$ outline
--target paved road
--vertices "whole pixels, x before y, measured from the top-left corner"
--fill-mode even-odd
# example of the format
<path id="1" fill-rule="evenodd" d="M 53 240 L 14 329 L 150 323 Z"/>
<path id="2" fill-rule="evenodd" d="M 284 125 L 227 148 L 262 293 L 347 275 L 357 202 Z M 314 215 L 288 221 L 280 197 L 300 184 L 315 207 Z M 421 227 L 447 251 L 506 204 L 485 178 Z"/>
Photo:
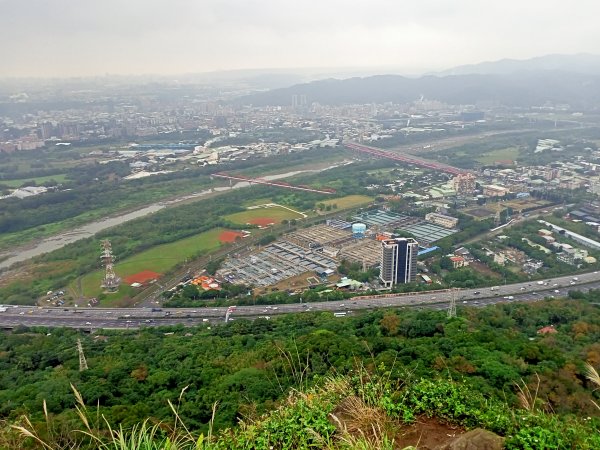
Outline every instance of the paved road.
<path id="1" fill-rule="evenodd" d="M 204 323 L 224 322 L 227 307 L 171 308 L 112 308 L 53 308 L 22 306 L 5 306 L 5 311 L 0 312 L 0 327 L 9 328 L 21 325 L 30 326 L 64 327 L 85 329 L 112 328 L 121 329 L 182 324 L 186 326 L 192 326 Z M 380 296 L 338 301 L 272 305 L 238 306 L 231 315 L 231 319 L 246 318 L 270 317 L 275 315 L 313 311 L 346 312 L 391 307 L 446 309 L 452 295 L 447 291 L 430 291 L 385 297 Z M 577 281 L 570 276 L 544 280 L 541 285 L 536 282 L 529 282 L 493 287 L 461 290 L 457 291 L 457 305 L 481 306 L 505 302 L 520 302 L 537 301 L 549 296 L 564 297 L 571 290 L 586 291 L 590 289 L 600 289 L 600 272 L 577 275 Z"/>

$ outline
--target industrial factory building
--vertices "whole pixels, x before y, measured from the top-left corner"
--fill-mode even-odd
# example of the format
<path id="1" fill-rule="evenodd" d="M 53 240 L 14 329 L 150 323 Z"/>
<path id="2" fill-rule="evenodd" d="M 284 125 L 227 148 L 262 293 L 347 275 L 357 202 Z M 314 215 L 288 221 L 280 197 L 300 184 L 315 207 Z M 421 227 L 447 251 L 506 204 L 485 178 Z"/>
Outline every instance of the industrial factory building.
<path id="1" fill-rule="evenodd" d="M 258 253 L 252 251 L 227 260 L 217 274 L 221 277 L 230 282 L 261 287 L 276 286 L 280 288 L 288 283 L 288 278 L 294 287 L 301 281 L 318 279 L 322 281 L 335 273 L 338 266 L 343 262 L 357 264 L 365 271 L 381 265 L 381 281 L 387 288 L 402 283 L 415 282 L 417 274 L 416 261 L 419 249 L 417 240 L 410 238 L 394 238 L 394 231 L 399 229 L 408 231 L 425 245 L 458 231 L 423 221 L 422 219 L 385 211 L 370 211 L 355 217 L 356 222 L 350 222 L 339 219 L 332 219 L 320 224 L 296 230 L 283 236 L 277 241 L 265 247 Z"/>

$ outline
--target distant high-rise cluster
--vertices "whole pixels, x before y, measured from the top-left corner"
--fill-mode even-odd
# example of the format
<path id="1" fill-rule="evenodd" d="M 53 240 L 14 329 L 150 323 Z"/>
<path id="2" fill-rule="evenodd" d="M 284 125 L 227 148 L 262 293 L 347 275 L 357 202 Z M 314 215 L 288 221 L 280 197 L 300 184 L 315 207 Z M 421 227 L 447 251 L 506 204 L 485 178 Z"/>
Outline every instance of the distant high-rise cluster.
<path id="1" fill-rule="evenodd" d="M 452 179 L 452 185 L 457 194 L 462 195 L 466 194 L 470 194 L 474 192 L 476 187 L 476 180 L 474 175 L 469 173 L 464 174 L 460 174 L 456 176 Z"/>
<path id="2" fill-rule="evenodd" d="M 293 94 L 292 97 L 292 108 L 306 107 L 307 106 L 307 102 L 306 95 L 304 94 Z"/>
<path id="3" fill-rule="evenodd" d="M 386 239 L 381 242 L 381 252 L 380 279 L 385 286 L 390 288 L 397 284 L 413 282 L 416 280 L 417 268 L 418 242 L 411 238 L 393 238 L 391 239 Z"/>

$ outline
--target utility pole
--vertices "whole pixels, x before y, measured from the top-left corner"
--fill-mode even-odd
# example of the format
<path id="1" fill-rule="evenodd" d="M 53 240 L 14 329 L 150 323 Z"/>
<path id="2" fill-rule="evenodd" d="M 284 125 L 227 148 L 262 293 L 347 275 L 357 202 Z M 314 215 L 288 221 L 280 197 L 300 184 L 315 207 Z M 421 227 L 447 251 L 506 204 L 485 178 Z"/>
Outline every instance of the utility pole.
<path id="1" fill-rule="evenodd" d="M 87 361 L 86 360 L 83 349 L 80 339 L 78 339 L 77 342 L 77 348 L 79 355 L 79 368 L 80 372 L 81 372 L 88 369 Z"/>
<path id="2" fill-rule="evenodd" d="M 447 311 L 447 315 L 448 319 L 455 318 L 456 316 L 456 296 L 457 292 L 456 288 L 452 288 L 452 294 L 450 303 Z"/>

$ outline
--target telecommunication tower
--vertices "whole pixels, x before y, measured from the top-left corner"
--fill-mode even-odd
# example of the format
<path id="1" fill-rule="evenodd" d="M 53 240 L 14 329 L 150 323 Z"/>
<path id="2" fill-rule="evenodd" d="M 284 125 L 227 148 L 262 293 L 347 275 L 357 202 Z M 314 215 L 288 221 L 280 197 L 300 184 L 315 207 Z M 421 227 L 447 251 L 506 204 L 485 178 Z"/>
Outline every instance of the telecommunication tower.
<path id="1" fill-rule="evenodd" d="M 87 362 L 84 353 L 82 345 L 80 339 L 78 339 L 77 342 L 77 347 L 79 355 L 79 371 L 83 371 L 88 369 Z"/>
<path id="2" fill-rule="evenodd" d="M 457 292 L 456 288 L 453 288 L 450 303 L 447 311 L 447 315 L 448 319 L 455 318 L 456 316 L 456 298 Z"/>
<path id="3" fill-rule="evenodd" d="M 101 242 L 102 252 L 100 258 L 101 258 L 105 267 L 105 275 L 100 286 L 108 292 L 115 292 L 118 290 L 121 279 L 115 274 L 114 269 L 114 261 L 111 244 L 109 240 L 104 240 Z"/>

